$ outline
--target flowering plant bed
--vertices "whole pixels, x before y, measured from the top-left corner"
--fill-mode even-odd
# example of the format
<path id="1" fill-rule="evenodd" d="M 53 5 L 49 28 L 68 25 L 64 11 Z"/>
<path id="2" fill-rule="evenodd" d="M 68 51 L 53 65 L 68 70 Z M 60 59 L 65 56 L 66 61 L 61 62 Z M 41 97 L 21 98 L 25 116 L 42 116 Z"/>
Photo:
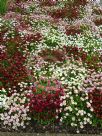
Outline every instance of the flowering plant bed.
<path id="1" fill-rule="evenodd" d="M 0 131 L 21 132 L 44 132 L 81 133 L 100 134 L 102 131 L 102 20 L 101 13 L 102 9 L 99 5 L 87 0 L 62 1 L 60 0 L 40 0 L 36 1 L 30 0 L 17 0 L 13 1 L 5 1 L 6 6 L 4 10 L 0 7 L 0 82 Z"/>

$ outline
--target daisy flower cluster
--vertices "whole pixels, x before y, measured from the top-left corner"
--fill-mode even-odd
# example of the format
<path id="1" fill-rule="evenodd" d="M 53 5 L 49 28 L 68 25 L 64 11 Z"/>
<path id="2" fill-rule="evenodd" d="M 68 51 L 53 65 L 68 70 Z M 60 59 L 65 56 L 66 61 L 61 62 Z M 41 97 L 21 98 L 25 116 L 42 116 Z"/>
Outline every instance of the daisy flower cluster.
<path id="1" fill-rule="evenodd" d="M 95 112 L 97 116 L 98 117 L 102 118 L 101 109 L 101 104 L 102 106 L 101 102 L 102 98 L 102 93 L 101 95 L 102 91 L 102 72 L 99 72 L 91 71 L 84 81 L 83 88 L 85 92 L 88 92 L 89 97 L 92 102 L 92 106 L 94 110 L 94 114 Z"/>
<path id="2" fill-rule="evenodd" d="M 27 125 L 27 122 L 29 125 L 28 121 L 31 120 L 31 119 L 28 114 L 29 110 L 29 105 L 28 107 L 26 103 L 30 100 L 26 98 L 26 93 L 30 92 L 29 91 L 25 89 L 27 89 L 27 83 L 21 82 L 23 83 L 19 83 L 18 85 L 19 89 L 18 91 L 15 87 L 13 89 L 9 88 L 9 90 L 10 90 L 14 93 L 10 95 L 12 96 L 10 96 L 5 98 L 5 102 L 3 102 L 4 113 L 1 113 L 0 115 L 0 119 L 3 123 L 4 127 L 11 128 L 16 130 L 20 127 L 24 128 L 26 127 L 25 124 Z M 24 93 L 21 92 L 25 91 Z M 19 91 L 19 93 L 16 92 Z"/>
<path id="3" fill-rule="evenodd" d="M 83 127 L 87 124 L 92 124 L 92 117 L 93 107 L 91 105 L 92 101 L 90 99 L 89 101 L 88 94 L 84 92 L 80 89 L 78 89 L 76 90 L 73 86 L 73 90 L 69 88 L 70 89 L 66 89 L 66 93 L 65 93 L 66 95 L 61 97 L 60 99 L 63 100 L 63 101 L 60 106 L 61 106 L 60 110 L 62 114 L 61 119 L 60 117 L 60 122 L 63 123 L 71 125 L 73 127 L 85 128 Z"/>
<path id="4" fill-rule="evenodd" d="M 7 97 L 7 95 L 6 97 L 7 93 L 5 89 L 3 87 L 0 91 L 0 110 L 1 112 L 3 108 L 4 108 Z"/>
<path id="5" fill-rule="evenodd" d="M 29 104 L 29 109 L 31 114 L 34 119 L 35 120 L 36 120 L 40 123 L 44 125 L 49 124 L 55 122 L 56 122 L 56 118 L 55 117 L 60 113 L 55 111 L 59 109 L 60 109 L 60 102 L 61 104 L 62 100 L 60 100 L 60 97 L 64 95 L 64 89 L 58 80 L 47 80 L 46 78 L 42 77 L 39 81 L 35 82 L 35 83 L 32 87 L 32 92 L 28 94 L 27 95 L 27 96 L 30 100 L 28 106 Z"/>
<path id="6" fill-rule="evenodd" d="M 39 0 L 36 1 L 32 0 L 16 0 L 9 3 L 7 13 L 0 15 L 0 121 L 1 127 L 10 130 L 26 130 L 27 126 L 33 124 L 34 126 L 38 124 L 42 126 L 51 126 L 55 125 L 70 126 L 74 128 L 81 129 L 85 129 L 85 125 L 94 126 L 102 126 L 102 56 L 102 30 L 101 7 L 97 4 L 91 2 L 93 1 L 83 0 Z M 89 8 L 88 13 L 87 12 L 87 8 Z M 2 12 L 0 7 L 0 13 Z"/>

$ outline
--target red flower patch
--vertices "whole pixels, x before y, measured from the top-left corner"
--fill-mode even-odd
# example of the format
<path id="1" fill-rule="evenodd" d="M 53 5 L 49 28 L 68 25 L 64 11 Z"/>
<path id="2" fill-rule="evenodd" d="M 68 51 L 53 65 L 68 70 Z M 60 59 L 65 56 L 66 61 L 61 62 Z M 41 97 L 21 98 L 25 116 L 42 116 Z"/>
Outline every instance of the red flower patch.
<path id="1" fill-rule="evenodd" d="M 56 110 L 59 110 L 60 106 L 60 104 L 62 101 L 61 99 L 60 101 L 60 96 L 64 94 L 64 90 L 63 89 L 57 81 L 55 82 L 57 83 L 53 82 L 50 84 L 51 81 L 46 81 L 46 82 L 42 80 L 41 79 L 41 83 L 40 81 L 36 86 L 37 87 L 34 87 L 31 94 L 27 96 L 30 98 L 29 107 L 30 107 L 30 111 L 32 115 L 37 121 L 41 123 L 42 121 L 44 122 L 48 121 L 49 123 L 51 120 L 55 120 L 56 115 L 60 113 L 56 113 Z M 54 85 L 51 85 L 52 84 Z"/>

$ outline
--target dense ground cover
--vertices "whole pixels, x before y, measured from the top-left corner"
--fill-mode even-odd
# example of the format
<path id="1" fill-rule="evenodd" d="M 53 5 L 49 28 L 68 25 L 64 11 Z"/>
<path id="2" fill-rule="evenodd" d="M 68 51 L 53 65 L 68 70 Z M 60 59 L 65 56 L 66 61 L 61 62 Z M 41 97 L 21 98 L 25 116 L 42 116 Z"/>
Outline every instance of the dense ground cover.
<path id="1" fill-rule="evenodd" d="M 0 13 L 1 13 L 0 20 L 0 125 L 1 131 L 23 131 L 50 131 L 63 131 L 71 133 L 80 133 L 78 132 L 86 133 L 89 128 L 89 133 L 97 133 L 101 132 L 102 126 L 102 8 L 98 5 L 89 1 L 85 0 L 63 1 L 59 0 L 53 1 L 47 0 L 31 1 L 23 0 L 22 1 L 16 0 L 15 1 L 2 1 L 5 2 L 2 7 L 0 4 Z"/>

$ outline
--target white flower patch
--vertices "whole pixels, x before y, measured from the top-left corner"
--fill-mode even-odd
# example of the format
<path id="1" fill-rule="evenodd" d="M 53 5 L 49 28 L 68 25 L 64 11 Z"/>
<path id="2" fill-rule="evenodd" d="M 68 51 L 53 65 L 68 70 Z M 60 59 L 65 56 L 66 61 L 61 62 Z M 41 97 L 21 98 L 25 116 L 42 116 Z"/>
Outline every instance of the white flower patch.
<path id="1" fill-rule="evenodd" d="M 75 89 L 76 87 L 79 88 L 81 87 L 83 81 L 87 74 L 87 70 L 81 65 L 83 64 L 78 65 L 80 64 L 75 64 L 74 62 L 72 63 L 69 61 L 66 62 L 66 63 L 59 67 L 60 66 L 55 66 L 55 68 L 53 69 L 50 68 L 50 71 L 53 71 L 52 78 L 56 78 L 60 80 L 62 84 L 66 84 L 70 87 L 72 88 L 75 87 L 74 89 L 76 92 L 77 94 L 77 91 Z"/>
<path id="2" fill-rule="evenodd" d="M 59 105 L 61 106 L 61 110 L 60 111 L 62 115 L 60 121 L 60 122 L 71 125 L 72 126 L 77 127 L 84 128 L 84 125 L 88 124 L 92 124 L 92 115 L 93 109 L 89 100 L 90 99 L 86 99 L 86 94 L 80 90 L 80 93 L 78 90 L 78 94 L 75 94 L 74 91 L 71 91 L 71 94 L 70 91 L 71 90 L 67 90 L 66 94 L 70 95 L 68 96 L 70 97 L 65 97 L 68 95 L 66 95 L 62 97 L 61 96 L 61 100 L 63 100 L 63 102 Z"/>
<path id="3" fill-rule="evenodd" d="M 6 103 L 5 102 L 7 98 L 6 93 L 6 91 L 3 87 L 0 91 L 0 108 L 4 108 Z"/>
<path id="4" fill-rule="evenodd" d="M 27 104 L 27 101 L 29 101 L 25 96 L 26 93 L 29 93 L 29 90 L 26 90 L 27 84 L 23 82 L 22 82 L 18 84 L 20 88 L 19 93 L 16 92 L 18 90 L 15 90 L 15 93 L 14 92 L 11 96 L 6 98 L 5 101 L 5 105 L 3 105 L 4 107 L 4 112 L 0 114 L 0 120 L 2 121 L 4 126 L 8 128 L 16 129 L 16 131 L 19 127 L 24 128 L 26 127 L 26 125 L 31 119 L 28 114 L 29 110 L 29 106 L 25 105 Z"/>

